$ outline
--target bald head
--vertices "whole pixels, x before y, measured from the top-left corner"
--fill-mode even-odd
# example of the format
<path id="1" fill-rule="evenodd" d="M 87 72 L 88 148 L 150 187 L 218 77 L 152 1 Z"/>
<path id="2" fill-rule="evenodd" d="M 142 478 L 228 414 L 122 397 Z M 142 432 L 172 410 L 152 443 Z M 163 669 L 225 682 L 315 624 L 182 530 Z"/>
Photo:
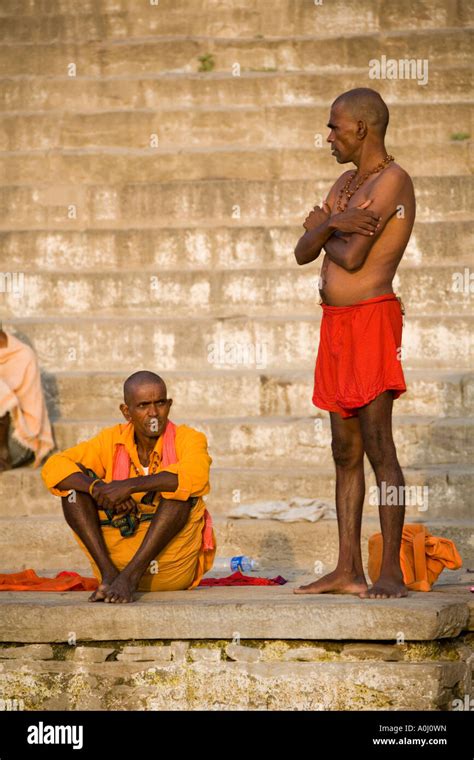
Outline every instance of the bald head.
<path id="1" fill-rule="evenodd" d="M 384 101 L 378 92 L 369 88 L 356 88 L 341 94 L 332 104 L 332 108 L 341 108 L 355 121 L 363 121 L 367 124 L 368 128 L 375 132 L 383 139 L 389 122 L 389 111 Z"/>
<path id="2" fill-rule="evenodd" d="M 155 373 L 148 371 L 138 371 L 129 376 L 125 381 L 123 386 L 124 398 L 124 402 L 128 407 L 132 403 L 138 389 L 146 385 L 153 385 L 160 386 L 164 391 L 164 395 L 166 398 L 166 385 L 163 379 Z"/>

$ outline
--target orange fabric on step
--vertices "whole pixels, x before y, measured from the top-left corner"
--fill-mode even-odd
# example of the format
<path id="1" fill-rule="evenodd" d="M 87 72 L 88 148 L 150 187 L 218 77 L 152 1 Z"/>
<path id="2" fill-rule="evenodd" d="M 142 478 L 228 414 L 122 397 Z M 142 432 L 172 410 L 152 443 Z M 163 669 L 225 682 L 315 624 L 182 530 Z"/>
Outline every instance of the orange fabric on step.
<path id="1" fill-rule="evenodd" d="M 400 561 L 404 582 L 409 590 L 418 591 L 431 591 L 434 583 L 444 568 L 457 569 L 462 566 L 462 559 L 457 550 L 453 541 L 445 538 L 432 536 L 423 524 L 406 524 L 403 528 L 400 555 Z M 383 545 L 382 533 L 378 533 L 369 538 L 369 551 L 368 570 L 371 581 L 375 583 L 379 578 L 382 561 Z"/>
<path id="2" fill-rule="evenodd" d="M 13 574 L 0 573 L 0 591 L 42 591 L 46 592 L 69 591 L 94 591 L 98 586 L 98 581 L 94 578 L 81 576 L 77 573 L 64 571 L 57 574 L 55 578 L 50 578 L 38 576 L 33 569 L 28 569 Z"/>

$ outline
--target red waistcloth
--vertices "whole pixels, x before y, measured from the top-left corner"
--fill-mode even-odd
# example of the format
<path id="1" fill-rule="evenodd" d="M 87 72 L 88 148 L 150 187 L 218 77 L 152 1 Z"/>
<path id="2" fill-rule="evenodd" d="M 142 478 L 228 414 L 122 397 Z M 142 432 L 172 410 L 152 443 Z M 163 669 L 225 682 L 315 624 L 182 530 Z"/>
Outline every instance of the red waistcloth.
<path id="1" fill-rule="evenodd" d="M 99 586 L 96 578 L 84 577 L 75 572 L 63 571 L 57 574 L 55 578 L 42 577 L 37 575 L 33 569 L 27 569 L 21 572 L 9 574 L 0 573 L 0 591 L 43 591 L 47 592 L 56 591 L 93 591 Z"/>
<path id="2" fill-rule="evenodd" d="M 282 585 L 288 582 L 282 576 L 278 576 L 272 579 L 268 578 L 245 576 L 239 571 L 237 571 L 229 576 L 218 578 L 204 578 L 200 583 L 198 587 L 203 586 L 241 586 L 254 585 L 258 586 L 277 585 Z"/>
<path id="3" fill-rule="evenodd" d="M 386 390 L 392 390 L 395 399 L 407 390 L 401 364 L 402 312 L 400 302 L 395 294 L 386 294 L 347 306 L 332 306 L 322 303 L 323 315 L 321 323 L 320 340 L 314 375 L 313 404 L 319 408 L 338 413 L 344 418 L 357 416 L 359 408 L 365 406 Z"/>

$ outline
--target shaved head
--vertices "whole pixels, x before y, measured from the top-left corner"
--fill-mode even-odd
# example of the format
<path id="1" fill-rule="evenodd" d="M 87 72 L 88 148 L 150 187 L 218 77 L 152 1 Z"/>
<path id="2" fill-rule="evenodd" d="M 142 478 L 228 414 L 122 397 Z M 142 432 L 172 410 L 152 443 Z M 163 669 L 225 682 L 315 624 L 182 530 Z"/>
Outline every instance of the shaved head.
<path id="1" fill-rule="evenodd" d="M 337 97 L 331 106 L 334 108 L 341 106 L 355 121 L 364 121 L 371 129 L 375 131 L 383 138 L 385 134 L 389 121 L 389 111 L 384 101 L 378 92 L 369 88 L 356 88 L 343 93 Z"/>
<path id="2" fill-rule="evenodd" d="M 163 379 L 158 375 L 150 371 L 137 371 L 131 375 L 125 380 L 123 388 L 124 396 L 124 402 L 128 407 L 133 400 L 136 392 L 139 387 L 146 385 L 159 385 L 164 389 L 166 397 L 166 385 Z"/>

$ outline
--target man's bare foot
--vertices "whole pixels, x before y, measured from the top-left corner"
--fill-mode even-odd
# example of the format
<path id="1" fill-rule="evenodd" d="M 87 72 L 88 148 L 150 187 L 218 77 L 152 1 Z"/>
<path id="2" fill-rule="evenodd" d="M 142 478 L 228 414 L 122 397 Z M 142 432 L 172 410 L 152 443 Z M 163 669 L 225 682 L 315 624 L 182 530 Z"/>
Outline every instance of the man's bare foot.
<path id="1" fill-rule="evenodd" d="M 344 574 L 335 570 L 322 578 L 312 583 L 302 586 L 294 590 L 294 594 L 318 594 L 323 593 L 346 594 L 360 594 L 366 591 L 368 587 L 363 575 L 354 575 Z"/>
<path id="2" fill-rule="evenodd" d="M 403 582 L 403 577 L 399 574 L 392 575 L 380 576 L 377 582 L 370 588 L 358 596 L 365 599 L 369 598 L 374 599 L 400 598 L 408 596 L 408 591 Z"/>
<path id="3" fill-rule="evenodd" d="M 91 595 L 87 601 L 93 602 L 104 601 L 107 593 L 111 585 L 119 573 L 116 570 L 115 573 L 105 574 L 104 575 L 101 582 L 98 587 Z"/>
<path id="4" fill-rule="evenodd" d="M 121 572 L 110 585 L 105 594 L 104 602 L 109 603 L 129 603 L 134 601 L 133 594 L 137 587 L 138 583 L 127 574 L 123 572 Z"/>

